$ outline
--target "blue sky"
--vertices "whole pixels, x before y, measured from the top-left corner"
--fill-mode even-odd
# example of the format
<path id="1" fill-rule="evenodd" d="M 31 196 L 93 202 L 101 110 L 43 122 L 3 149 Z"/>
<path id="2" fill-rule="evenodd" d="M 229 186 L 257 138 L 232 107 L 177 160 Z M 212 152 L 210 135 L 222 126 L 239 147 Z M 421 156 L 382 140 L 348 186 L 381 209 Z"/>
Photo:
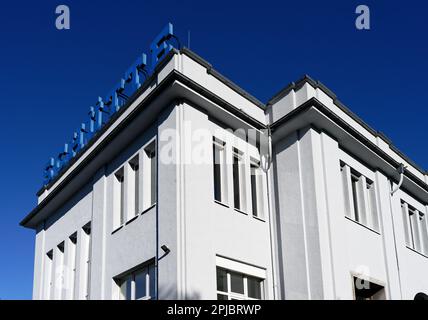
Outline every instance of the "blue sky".
<path id="1" fill-rule="evenodd" d="M 32 290 L 34 247 L 34 232 L 18 226 L 19 221 L 36 205 L 36 192 L 42 185 L 42 168 L 49 156 L 55 155 L 85 117 L 89 106 L 93 105 L 98 95 L 105 96 L 139 54 L 147 51 L 152 39 L 168 21 L 172 22 L 183 44 L 187 44 L 187 30 L 191 31 L 191 49 L 210 62 L 221 73 L 264 102 L 284 86 L 306 74 L 321 81 L 337 94 L 340 100 L 373 127 L 383 132 L 406 154 L 424 168 L 428 168 L 426 141 L 428 137 L 428 107 L 426 97 L 428 68 L 427 3 L 413 0 L 399 3 L 385 0 L 369 1 L 262 1 L 255 3 L 248 1 L 96 1 L 27 1 L 0 3 L 0 136 L 2 179 L 0 186 L 0 299 L 30 299 Z M 371 10 L 371 31 L 358 31 L 355 27 L 355 9 L 358 4 L 367 4 Z M 69 5 L 71 13 L 71 30 L 59 31 L 55 28 L 55 7 L 61 4 Z"/>

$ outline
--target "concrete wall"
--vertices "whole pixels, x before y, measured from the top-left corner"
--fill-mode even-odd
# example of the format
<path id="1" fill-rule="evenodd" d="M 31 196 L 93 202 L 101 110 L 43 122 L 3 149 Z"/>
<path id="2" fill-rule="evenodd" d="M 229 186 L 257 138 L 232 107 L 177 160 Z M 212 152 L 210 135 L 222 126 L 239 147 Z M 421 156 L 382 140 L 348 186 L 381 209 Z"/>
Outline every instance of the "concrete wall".
<path id="1" fill-rule="evenodd" d="M 259 159 L 259 151 L 240 134 L 230 133 L 220 117 L 227 114 L 229 124 L 234 116 L 214 105 L 209 115 L 194 105 L 178 99 L 162 110 L 150 126 L 131 131 L 139 134 L 127 145 L 122 145 L 114 159 L 105 160 L 88 183 L 62 205 L 52 216 L 37 227 L 33 298 L 84 299 L 86 294 L 86 237 L 81 227 L 92 222 L 90 255 L 91 265 L 89 299 L 117 299 L 118 290 L 114 277 L 152 259 L 159 253 L 159 299 L 216 299 L 216 264 L 226 258 L 232 262 L 259 268 L 265 279 L 265 298 L 298 299 L 354 299 L 352 279 L 357 275 L 384 286 L 387 299 L 412 299 L 417 292 L 428 292 L 428 257 L 405 246 L 401 199 L 428 215 L 427 204 L 420 200 L 424 190 L 418 188 L 419 198 L 402 189 L 390 197 L 392 178 L 376 165 L 384 161 L 376 155 L 362 159 L 347 151 L 349 146 L 340 142 L 361 143 L 355 139 L 335 136 L 328 130 L 304 122 L 299 129 L 283 136 L 274 133 L 273 162 L 268 181 L 263 179 L 264 214 L 261 219 L 252 217 L 250 188 L 246 188 L 246 210 L 235 210 L 233 202 L 232 147 L 240 149 L 245 157 L 247 186 L 249 182 L 250 158 Z M 389 156 L 408 164 L 383 138 L 373 135 L 370 130 L 338 106 L 335 100 L 320 88 L 307 83 L 289 92 L 265 112 L 236 90 L 212 74 L 212 69 L 186 54 L 175 54 L 158 74 L 157 81 L 117 120 L 122 122 L 170 71 L 176 70 L 261 123 L 273 122 L 283 117 L 309 99 L 315 98 Z M 150 208 L 142 208 L 122 226 L 116 227 L 113 188 L 116 171 L 144 149 L 156 137 L 158 154 L 168 151 L 171 155 L 171 162 L 158 161 L 157 182 L 158 202 Z M 345 217 L 345 200 L 339 161 L 345 162 L 375 183 L 376 207 L 379 217 L 379 230 L 374 230 Z M 212 136 L 226 142 L 228 201 L 220 203 L 213 200 Z M 71 289 L 68 282 L 71 273 L 70 269 L 60 270 L 60 265 L 69 266 L 71 261 L 69 236 L 77 231 L 76 264 L 76 286 Z M 53 249 L 53 268 L 48 275 L 48 261 L 46 253 Z M 418 169 L 410 165 L 408 170 L 420 179 L 428 180 Z M 50 190 L 46 190 L 39 198 L 40 203 L 65 177 L 61 177 Z M 48 277 L 59 290 L 46 291 Z M 162 257 L 161 245 L 167 245 L 171 251 Z M 271 212 L 268 211 L 268 184 L 270 188 Z M 100 139 L 105 139 L 113 129 L 112 125 Z M 57 246 L 64 240 L 64 256 Z M 140 184 L 140 205 L 145 185 Z M 67 173 L 79 164 L 75 162 Z"/>
<path id="2" fill-rule="evenodd" d="M 343 151 L 333 137 L 311 128 L 304 128 L 276 142 L 274 150 L 274 165 L 276 213 L 277 217 L 277 236 L 279 255 L 279 271 L 281 279 L 281 297 L 287 299 L 354 299 L 352 278 L 356 276 L 384 286 L 387 299 L 413 299 L 416 293 L 428 291 L 427 277 L 424 276 L 424 270 L 428 270 L 428 258 L 405 245 L 401 208 L 402 199 L 422 212 L 426 212 L 425 206 L 401 190 L 390 199 L 390 188 L 388 179 L 382 172 L 374 170 L 351 155 Z M 376 203 L 380 226 L 379 230 L 374 230 L 345 216 L 345 201 L 340 169 L 340 161 L 344 161 L 353 168 L 376 183 Z"/>
<path id="3" fill-rule="evenodd" d="M 125 147 L 115 159 L 100 169 L 94 178 L 92 183 L 88 185 L 71 199 L 46 222 L 46 227 L 40 226 L 36 235 L 35 282 L 33 295 L 35 299 L 43 299 L 43 280 L 46 276 L 43 271 L 46 254 L 49 250 L 54 249 L 54 262 L 56 246 L 77 231 L 80 239 L 81 229 L 85 224 L 92 221 L 91 248 L 90 299 L 114 299 L 118 297 L 117 286 L 113 280 L 114 277 L 144 262 L 154 258 L 156 254 L 156 210 L 159 209 L 159 243 L 168 245 L 171 249 L 171 253 L 159 262 L 159 273 L 160 277 L 159 290 L 159 298 L 177 298 L 177 292 L 176 240 L 177 228 L 175 215 L 176 209 L 175 195 L 177 188 L 175 183 L 176 179 L 176 165 L 158 163 L 159 206 L 154 206 L 136 216 L 119 228 L 115 228 L 113 224 L 113 215 L 118 214 L 113 211 L 113 185 L 114 173 L 137 153 L 141 153 L 148 142 L 157 137 L 157 133 L 168 128 L 174 128 L 177 123 L 175 108 L 171 107 L 160 116 L 157 123 L 143 133 L 130 145 Z M 79 285 L 83 287 L 83 282 L 79 280 L 82 263 L 78 260 L 77 276 Z M 80 248 L 79 239 L 77 257 L 81 257 L 84 250 Z M 61 295 L 57 293 L 55 299 L 65 298 L 65 294 Z M 84 298 L 81 293 L 76 293 L 75 298 Z"/>
<path id="4" fill-rule="evenodd" d="M 330 137 L 324 135 L 320 135 L 312 129 L 307 128 L 282 139 L 276 143 L 274 150 L 275 199 L 277 206 L 277 236 L 278 242 L 280 279 L 282 284 L 281 297 L 285 299 L 323 299 L 350 298 L 349 281 L 347 277 L 346 263 L 342 258 L 346 253 L 343 243 L 345 235 L 345 221 L 340 212 L 344 212 L 343 204 L 340 200 L 340 180 L 339 173 L 335 173 L 339 166 L 339 161 L 337 157 L 338 147 Z"/>
<path id="5" fill-rule="evenodd" d="M 396 230 L 396 240 L 397 246 L 398 264 L 400 272 L 401 290 L 403 300 L 404 299 L 413 299 L 415 295 L 419 292 L 427 293 L 428 289 L 428 278 L 426 275 L 428 268 L 428 257 L 406 246 L 401 205 L 401 199 L 418 210 L 426 214 L 426 206 L 412 198 L 409 194 L 404 191 L 400 190 L 393 197 L 392 205 L 394 217 L 394 228 Z"/>
<path id="6" fill-rule="evenodd" d="M 216 255 L 239 261 L 245 264 L 253 265 L 266 270 L 265 294 L 267 298 L 272 298 L 271 255 L 269 237 L 269 218 L 266 206 L 263 220 L 253 218 L 250 209 L 250 191 L 247 187 L 247 212 L 240 212 L 234 209 L 233 204 L 232 155 L 232 146 L 238 148 L 243 151 L 247 166 L 246 171 L 249 175 L 249 157 L 260 158 L 257 149 L 242 139 L 237 137 L 209 119 L 207 115 L 184 103 L 177 108 L 185 124 L 192 126 L 182 130 L 181 153 L 183 157 L 190 153 L 185 150 L 192 150 L 196 153 L 204 154 L 205 162 L 197 164 L 185 161 L 183 165 L 179 165 L 180 175 L 183 183 L 178 192 L 181 196 L 182 208 L 177 212 L 181 218 L 180 239 L 179 239 L 181 255 L 179 259 L 179 268 L 184 272 L 181 284 L 182 297 L 188 299 L 216 299 Z M 221 204 L 214 201 L 212 154 L 212 135 L 226 143 L 228 162 L 227 168 L 228 202 Z M 203 130 L 199 129 L 207 129 L 213 134 L 204 139 L 202 138 Z M 264 182 L 264 192 L 266 192 L 266 182 Z"/>
<path id="7" fill-rule="evenodd" d="M 263 220 L 252 217 L 250 209 L 250 191 L 247 187 L 247 212 L 236 211 L 233 206 L 232 147 L 243 149 L 249 173 L 249 158 L 259 158 L 257 147 L 230 132 L 203 112 L 184 102 L 177 102 L 163 112 L 155 123 L 121 151 L 115 159 L 99 169 L 92 182 L 66 202 L 62 208 L 37 229 L 36 239 L 34 299 L 46 298 L 46 253 L 53 248 L 54 266 L 58 264 L 60 253 L 56 246 L 65 240 L 64 265 L 69 266 L 67 238 L 74 232 L 78 232 L 76 284 L 72 297 L 67 283 L 68 269 L 61 273 L 57 267 L 52 270 L 54 287 L 61 283 L 62 290 L 53 290 L 49 297 L 59 299 L 84 298 L 83 249 L 83 226 L 92 220 L 90 292 L 90 299 L 117 299 L 118 289 L 114 277 L 156 256 L 156 210 L 159 210 L 159 246 L 165 244 L 172 250 L 159 261 L 159 299 L 216 299 L 216 257 L 223 257 L 265 270 L 265 298 L 273 298 L 272 252 L 267 205 L 267 181 L 264 181 L 265 210 Z M 354 298 L 352 276 L 359 276 L 385 286 L 387 299 L 412 299 L 416 292 L 428 292 L 428 281 L 423 275 L 428 266 L 427 257 L 405 246 L 400 200 L 404 200 L 420 210 L 426 210 L 425 206 L 401 190 L 389 201 L 389 180 L 382 172 L 373 170 L 342 149 L 334 138 L 323 132 L 307 127 L 275 142 L 272 174 L 273 206 L 277 268 L 279 299 L 350 299 Z M 172 163 L 158 162 L 158 177 L 159 199 L 157 205 L 143 211 L 119 228 L 114 227 L 113 183 L 115 171 L 143 150 L 153 138 L 157 138 L 158 154 L 171 147 Z M 380 226 L 377 232 L 345 217 L 343 190 L 340 172 L 340 161 L 344 161 L 376 183 L 377 209 L 379 213 Z M 212 135 L 226 143 L 228 159 L 228 202 L 220 204 L 213 200 Z M 202 162 L 196 164 L 192 156 L 200 154 Z M 169 137 L 163 134 L 169 130 L 175 134 Z"/>
<path id="8" fill-rule="evenodd" d="M 52 249 L 54 253 L 54 265 L 57 257 L 57 246 L 63 241 L 67 244 L 68 237 L 77 231 L 79 240 L 82 237 L 82 227 L 92 220 L 92 203 L 93 195 L 91 185 L 87 185 L 79 193 L 74 196 L 55 214 L 48 219 L 44 225 L 39 226 L 36 234 L 35 277 L 33 292 L 33 299 L 44 299 L 46 296 L 47 276 L 45 269 L 47 258 L 46 254 Z M 67 267 L 69 265 L 68 258 L 70 257 L 65 257 L 64 263 L 66 267 L 63 272 L 59 267 L 52 270 L 51 277 L 53 283 L 53 287 L 60 288 L 62 287 L 64 292 L 70 290 L 70 286 L 62 279 L 67 276 L 69 270 Z M 50 297 L 65 298 L 67 294 L 59 289 L 51 292 Z M 79 264 L 82 250 L 78 241 L 77 250 L 77 259 L 76 263 Z M 77 279 L 78 285 L 76 287 L 76 294 L 82 290 L 80 283 Z M 82 277 L 78 269 L 76 276 L 78 280 Z M 65 251 L 68 251 L 66 246 Z"/>
<path id="9" fill-rule="evenodd" d="M 251 213 L 250 188 L 246 188 L 247 208 L 246 213 L 233 210 L 232 167 L 232 145 L 243 151 L 246 163 L 247 183 L 249 182 L 249 158 L 259 159 L 258 149 L 253 145 L 249 145 L 244 139 L 238 138 L 210 120 L 207 115 L 185 103 L 178 103 L 165 111 L 154 125 L 131 144 L 123 149 L 115 159 L 100 169 L 90 185 L 60 210 L 61 218 L 45 229 L 38 232 L 36 244 L 36 271 L 41 268 L 39 255 L 59 243 L 88 222 L 92 221 L 90 293 L 90 299 L 114 299 L 118 297 L 118 289 L 114 277 L 156 256 L 156 210 L 159 210 L 159 246 L 166 244 L 172 251 L 159 260 L 159 298 L 216 299 L 216 257 L 220 256 L 265 269 L 265 298 L 272 298 L 271 253 L 269 239 L 269 215 L 267 211 L 267 198 L 264 199 L 264 210 L 262 219 L 253 218 Z M 158 205 L 145 211 L 118 228 L 114 226 L 114 210 L 113 197 L 114 173 L 142 150 L 157 135 L 158 147 L 160 153 L 172 146 L 173 163 L 158 162 L 158 178 L 159 198 Z M 212 134 L 227 142 L 228 152 L 228 189 L 230 202 L 225 205 L 214 202 L 212 159 Z M 188 157 L 187 149 L 205 153 L 205 161 L 194 164 Z M 209 128 L 210 135 L 204 141 L 198 132 L 203 128 Z M 178 135 L 172 135 L 173 142 L 164 134 L 170 130 Z M 36 280 L 35 298 L 40 298 L 39 286 Z M 263 181 L 263 192 L 266 192 L 266 181 Z M 84 298 L 80 295 L 74 298 Z"/>

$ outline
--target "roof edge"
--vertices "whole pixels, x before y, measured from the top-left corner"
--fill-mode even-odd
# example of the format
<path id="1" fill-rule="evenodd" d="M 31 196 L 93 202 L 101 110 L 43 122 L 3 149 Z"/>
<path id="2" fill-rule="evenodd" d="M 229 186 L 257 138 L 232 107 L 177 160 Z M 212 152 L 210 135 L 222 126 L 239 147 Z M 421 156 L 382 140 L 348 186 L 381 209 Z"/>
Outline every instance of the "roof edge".
<path id="1" fill-rule="evenodd" d="M 180 52 L 185 54 L 189 56 L 189 57 L 202 65 L 206 68 L 208 73 L 239 94 L 243 96 L 248 100 L 263 110 L 267 109 L 265 104 L 255 97 L 240 87 L 232 81 L 223 75 L 215 69 L 214 69 L 212 65 L 204 59 L 189 49 L 185 47 L 180 50 Z"/>
<path id="2" fill-rule="evenodd" d="M 316 89 L 320 89 L 332 99 L 333 103 L 354 120 L 363 127 L 376 137 L 383 139 L 391 149 L 393 151 L 411 165 L 417 170 L 424 175 L 428 175 L 428 170 L 424 169 L 413 160 L 409 158 L 406 154 L 393 144 L 392 140 L 388 137 L 382 132 L 374 129 L 344 104 L 337 98 L 336 94 L 321 82 L 310 77 L 309 75 L 305 74 L 305 75 L 298 80 L 299 81 L 289 83 L 286 87 L 282 89 L 269 100 L 266 105 L 269 107 L 276 103 L 293 90 L 298 90 L 305 85 L 304 84 L 308 83 Z"/>
<path id="3" fill-rule="evenodd" d="M 184 75 L 177 70 L 173 70 L 166 78 L 162 80 L 158 87 L 145 98 L 141 103 L 138 108 L 140 108 L 146 105 L 161 92 L 172 82 L 178 80 L 191 87 L 199 93 L 203 93 L 212 100 L 229 111 L 238 113 L 242 119 L 251 125 L 260 128 L 266 128 L 265 124 L 259 122 L 251 116 L 244 113 L 239 109 L 212 93 Z M 22 219 L 19 224 L 24 227 L 33 228 L 29 223 L 38 213 L 41 209 L 45 207 L 48 203 L 61 189 L 63 184 L 69 183 L 67 180 L 61 182 L 58 186 Z M 124 109 L 118 112 L 114 118 L 111 118 L 112 122 L 109 121 L 106 125 L 106 130 L 111 126 L 124 111 L 125 107 Z M 74 176 L 72 171 L 70 176 L 66 177 L 66 179 L 73 179 Z M 94 156 L 97 151 L 89 153 L 89 157 Z M 76 157 L 82 157 L 84 150 L 83 152 Z M 96 148 L 103 148 L 102 144 Z M 92 158 L 88 158 L 86 161 L 91 161 Z M 128 104 L 125 108 L 129 108 Z M 85 164 L 79 164 L 80 166 Z M 96 142 L 94 141 L 91 145 Z"/>

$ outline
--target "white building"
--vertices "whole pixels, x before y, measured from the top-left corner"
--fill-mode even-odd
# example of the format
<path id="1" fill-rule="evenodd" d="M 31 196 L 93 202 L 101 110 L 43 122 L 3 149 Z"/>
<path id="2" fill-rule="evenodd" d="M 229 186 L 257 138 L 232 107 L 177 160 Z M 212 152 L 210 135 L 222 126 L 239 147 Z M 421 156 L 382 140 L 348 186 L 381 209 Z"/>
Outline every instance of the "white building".
<path id="1" fill-rule="evenodd" d="M 187 49 L 171 51 L 161 62 L 152 76 L 59 175 L 38 192 L 38 206 L 20 223 L 36 231 L 33 299 L 40 299 L 260 299 L 413 299 L 418 292 L 428 293 L 428 175 L 392 145 L 388 139 L 372 129 L 337 100 L 335 95 L 320 83 L 306 77 L 282 90 L 265 105 L 216 72 L 211 65 Z M 400 184 L 400 163 L 406 167 Z"/>

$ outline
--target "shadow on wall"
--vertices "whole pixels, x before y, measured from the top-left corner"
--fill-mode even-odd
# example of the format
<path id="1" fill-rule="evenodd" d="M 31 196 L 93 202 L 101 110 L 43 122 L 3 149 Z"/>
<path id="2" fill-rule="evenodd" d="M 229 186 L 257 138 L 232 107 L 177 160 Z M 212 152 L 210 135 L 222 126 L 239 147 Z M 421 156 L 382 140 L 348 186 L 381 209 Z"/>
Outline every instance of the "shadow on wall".
<path id="1" fill-rule="evenodd" d="M 175 285 L 168 285 L 170 286 L 165 286 L 159 287 L 160 296 L 160 300 L 176 300 L 177 298 L 177 290 Z M 192 292 L 187 293 L 184 299 L 185 300 L 202 300 L 201 295 L 199 292 L 195 291 L 190 291 Z"/>

